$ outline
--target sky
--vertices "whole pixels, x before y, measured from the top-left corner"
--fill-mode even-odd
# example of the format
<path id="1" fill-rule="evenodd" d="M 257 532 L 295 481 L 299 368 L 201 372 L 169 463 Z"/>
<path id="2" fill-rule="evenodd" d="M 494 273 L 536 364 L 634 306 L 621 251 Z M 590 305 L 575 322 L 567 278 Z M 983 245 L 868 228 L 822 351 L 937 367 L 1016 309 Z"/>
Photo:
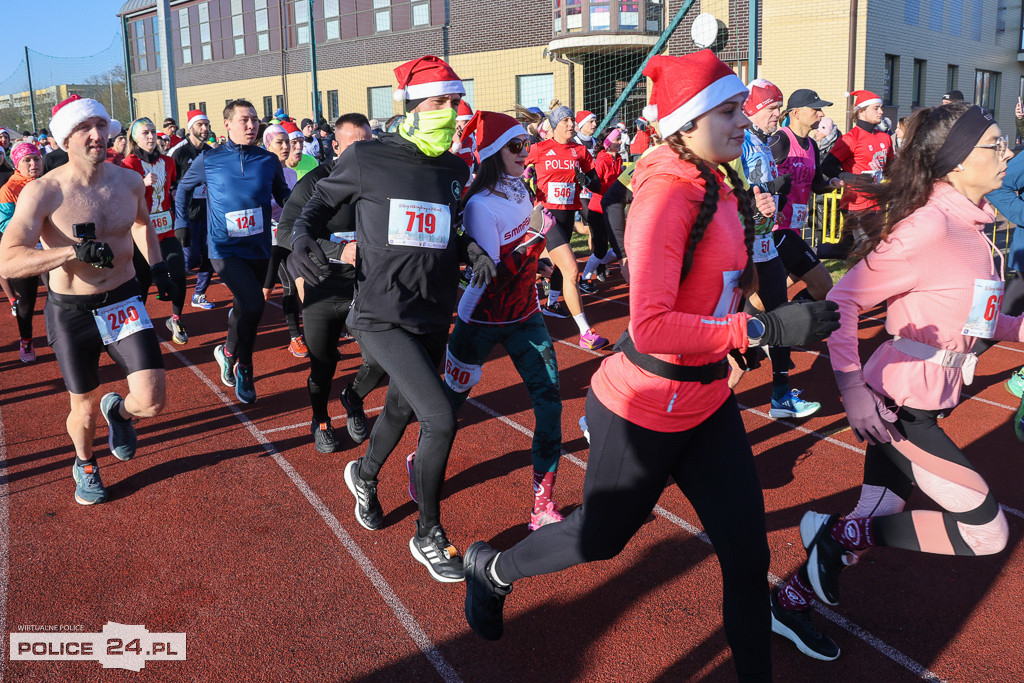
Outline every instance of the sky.
<path id="1" fill-rule="evenodd" d="M 26 30 L 20 30 L 15 26 L 8 26 L 0 43 L 0 80 L 6 79 L 17 67 L 24 57 L 24 47 L 45 54 L 60 57 L 76 57 L 92 55 L 108 47 L 116 33 L 120 31 L 120 22 L 116 15 L 126 0 L 39 0 L 22 6 L 31 6 L 33 15 L 44 24 L 26 24 Z"/>

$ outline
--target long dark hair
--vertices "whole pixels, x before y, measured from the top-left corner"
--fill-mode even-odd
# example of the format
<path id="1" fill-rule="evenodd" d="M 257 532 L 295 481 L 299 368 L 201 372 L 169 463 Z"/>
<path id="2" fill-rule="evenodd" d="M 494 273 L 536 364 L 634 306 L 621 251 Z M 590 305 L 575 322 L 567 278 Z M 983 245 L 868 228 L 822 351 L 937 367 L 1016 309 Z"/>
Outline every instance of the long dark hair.
<path id="1" fill-rule="evenodd" d="M 460 202 L 460 210 L 464 209 L 470 198 L 474 195 L 487 190 L 494 190 L 497 184 L 504 172 L 504 167 L 502 161 L 500 152 L 488 157 L 481 162 L 478 167 L 477 174 Z"/>
<path id="2" fill-rule="evenodd" d="M 717 210 L 720 186 L 717 178 L 707 163 L 686 146 L 683 134 L 676 132 L 665 138 L 665 142 L 679 157 L 682 161 L 695 165 L 705 185 L 705 194 L 691 230 L 682 266 L 680 281 L 686 278 L 692 266 L 695 251 Z M 720 165 L 728 177 L 737 197 L 740 211 L 744 226 L 744 237 L 747 261 L 740 279 L 740 286 L 746 294 L 756 289 L 756 271 L 753 265 L 752 254 L 755 226 L 750 196 L 743 189 L 743 183 L 736 172 L 728 165 Z"/>
<path id="3" fill-rule="evenodd" d="M 886 182 L 878 184 L 859 178 L 847 184 L 855 191 L 874 200 L 879 208 L 861 213 L 858 222 L 865 236 L 851 254 L 851 263 L 866 258 L 880 242 L 886 240 L 898 223 L 926 204 L 931 194 L 934 183 L 944 179 L 935 175 L 933 169 L 935 160 L 953 125 L 972 105 L 965 102 L 955 102 L 938 107 L 921 109 L 910 116 L 906 123 L 906 131 L 900 152 L 886 168 Z"/>

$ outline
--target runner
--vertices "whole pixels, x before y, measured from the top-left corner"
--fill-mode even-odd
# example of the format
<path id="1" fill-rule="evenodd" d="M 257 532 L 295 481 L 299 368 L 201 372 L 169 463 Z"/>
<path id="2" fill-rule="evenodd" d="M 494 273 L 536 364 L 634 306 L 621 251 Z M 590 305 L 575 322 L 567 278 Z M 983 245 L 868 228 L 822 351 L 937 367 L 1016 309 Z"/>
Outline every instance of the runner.
<path id="1" fill-rule="evenodd" d="M 102 414 L 109 427 L 108 446 L 117 459 L 129 460 L 136 451 L 137 438 L 133 419 L 159 415 L 165 403 L 165 374 L 158 340 L 142 302 L 132 263 L 133 241 L 147 256 L 160 291 L 173 294 L 174 285 L 162 260 L 156 236 L 150 221 L 144 186 L 138 175 L 104 162 L 110 117 L 99 102 L 74 95 L 54 107 L 50 128 L 59 146 L 69 153 L 69 163 L 28 184 L 20 195 L 15 213 L 0 243 L 0 276 L 22 279 L 49 273 L 47 304 L 45 310 L 48 337 L 70 397 L 71 409 L 66 423 L 77 454 L 72 473 L 76 484 L 75 501 L 86 506 L 108 500 L 92 450 L 98 413 Z M 100 396 L 99 357 L 104 348 L 126 374 L 129 391 L 124 398 L 113 392 Z M 104 201 L 113 196 L 122 201 Z"/>
<path id="2" fill-rule="evenodd" d="M 198 270 L 194 291 L 191 301 L 191 307 L 206 310 L 214 309 L 214 304 L 206 299 L 205 295 L 214 271 L 209 259 L 206 236 L 207 224 L 206 188 L 204 184 L 195 188 L 185 199 L 187 203 L 186 223 L 182 226 L 175 222 L 175 235 L 182 245 L 187 270 Z M 187 172 L 196 158 L 211 147 L 207 142 L 210 132 L 209 118 L 200 110 L 188 111 L 186 138 L 169 152 L 176 168 L 176 179 L 172 189 L 176 192 L 178 182 Z"/>
<path id="3" fill-rule="evenodd" d="M 0 189 L 0 239 L 14 214 L 17 199 L 26 186 L 42 174 L 42 159 L 35 145 L 28 143 L 20 143 L 12 149 L 11 158 L 15 168 L 15 173 Z M 19 333 L 19 357 L 22 362 L 29 363 L 36 360 L 36 354 L 34 350 L 32 324 L 40 281 L 38 275 L 25 278 L 16 278 L 6 282 L 15 296 L 12 306 L 16 316 Z"/>
<path id="4" fill-rule="evenodd" d="M 450 151 L 460 157 L 469 167 L 473 174 L 476 161 L 474 154 L 476 147 L 472 132 L 467 125 L 472 118 L 474 113 L 468 103 L 464 100 L 460 100 L 456 118 L 456 130 Z"/>
<path id="5" fill-rule="evenodd" d="M 261 287 L 266 274 L 271 248 L 271 198 L 282 206 L 290 194 L 279 159 L 269 151 L 255 146 L 259 123 L 255 108 L 247 100 L 230 101 L 224 108 L 224 124 L 229 137 L 224 144 L 199 156 L 181 181 L 175 203 L 176 225 L 185 225 L 187 212 L 186 197 L 203 183 L 207 189 L 208 242 L 209 254 L 213 267 L 233 295 L 233 304 L 228 316 L 228 331 L 225 343 L 215 346 L 214 353 L 224 386 L 233 386 L 239 402 L 250 404 L 257 400 L 253 374 L 252 357 L 259 324 L 265 304 Z"/>
<path id="6" fill-rule="evenodd" d="M 588 152 L 581 146 L 572 142 L 575 124 L 572 111 L 568 107 L 560 106 L 550 112 L 547 118 L 553 131 L 552 137 L 533 145 L 527 158 L 527 177 L 536 177 L 537 199 L 555 217 L 556 225 L 547 235 L 547 251 L 556 268 L 551 280 L 547 303 L 541 309 L 545 315 L 561 318 L 572 316 L 580 331 L 579 346 L 592 350 L 607 346 L 608 340 L 598 334 L 587 321 L 577 286 L 578 265 L 570 243 L 574 228 L 574 215 L 582 206 L 579 195 L 582 187 L 600 190 L 600 183 Z M 564 282 L 567 311 L 559 302 Z"/>
<path id="7" fill-rule="evenodd" d="M 802 652 L 818 659 L 834 659 L 839 649 L 816 629 L 808 617 L 813 596 L 832 606 L 839 602 L 839 573 L 870 547 L 885 546 L 945 555 L 976 556 L 999 553 L 1009 537 L 1006 517 L 982 477 L 936 421 L 958 404 L 962 387 L 973 379 L 976 356 L 970 351 L 978 338 L 1024 341 L 1021 319 L 995 313 L 1003 290 L 1002 255 L 997 269 L 992 254 L 999 251 L 984 234 L 994 218 L 984 195 L 1000 187 L 1010 153 L 1007 140 L 991 117 L 979 107 L 960 102 L 916 111 L 909 120 L 906 146 L 893 163 L 887 183 L 873 185 L 871 178 L 857 181 L 858 197 L 880 208 L 861 217 L 865 238 L 853 255 L 858 261 L 828 294 L 840 307 L 842 326 L 828 340 L 831 361 L 850 426 L 857 441 L 866 441 L 864 481 L 856 508 L 845 518 L 808 511 L 800 522 L 800 536 L 809 558 L 772 597 L 773 630 L 793 641 Z M 857 316 L 883 302 L 887 303 L 886 330 L 893 336 L 860 365 Z M 914 488 L 931 498 L 942 510 L 904 510 Z"/>
<path id="8" fill-rule="evenodd" d="M 290 144 L 290 152 L 286 163 L 291 168 L 295 169 L 297 175 L 297 179 L 301 179 L 305 174 L 318 167 L 319 163 L 317 159 L 303 152 L 304 144 L 304 137 L 301 131 L 292 121 L 282 121 L 280 125 L 288 132 Z"/>
<path id="9" fill-rule="evenodd" d="M 344 204 L 354 205 L 358 248 L 356 266 L 357 292 L 346 322 L 363 353 L 391 377 L 383 410 L 375 423 L 365 455 L 347 465 L 344 480 L 356 499 L 355 518 L 365 529 L 380 529 L 384 514 L 376 494 L 378 474 L 414 416 L 419 423 L 420 437 L 414 472 L 420 518 L 409 544 L 413 556 L 440 582 L 463 581 L 462 559 L 441 526 L 440 499 L 447 461 L 458 424 L 439 373 L 458 290 L 460 252 L 473 267 L 476 279 L 486 284 L 494 276 L 494 261 L 473 241 L 456 234 L 454 223 L 469 169 L 450 151 L 458 103 L 465 91 L 462 82 L 448 64 L 434 56 L 424 56 L 394 69 L 400 85 L 394 96 L 406 102 L 407 115 L 398 132 L 352 145 L 327 177 L 319 181 L 294 226 L 293 253 L 296 271 L 311 284 L 321 283 L 328 260 L 312 236 L 317 225 L 326 224 Z"/>
<path id="10" fill-rule="evenodd" d="M 741 181 L 726 164 L 741 154 L 744 129 L 750 125 L 740 109 L 748 94 L 745 85 L 709 49 L 682 57 L 653 56 L 643 73 L 652 79 L 665 143 L 637 164 L 627 240 L 633 265 L 629 330 L 619 342 L 624 351 L 606 358 L 592 380 L 587 399 L 591 441 L 582 505 L 562 522 L 545 526 L 501 554 L 482 541 L 471 544 L 466 556 L 466 615 L 470 626 L 485 639 L 501 637 L 503 603 L 514 581 L 617 555 L 647 519 L 671 476 L 693 505 L 722 565 L 725 632 L 740 681 L 771 681 L 767 571 L 769 559 L 761 485 L 736 401 L 727 386 L 726 352 L 731 348 L 745 349 L 752 338 L 765 345 L 803 343 L 826 336 L 837 325 L 832 303 L 791 304 L 753 318 L 736 310 L 744 290 L 752 285 L 755 275 L 750 256 L 755 230 L 747 195 L 725 191 L 723 169 L 736 188 Z"/>
<path id="11" fill-rule="evenodd" d="M 595 160 L 595 168 L 601 183 L 599 191 L 593 193 L 588 203 L 592 252 L 580 277 L 578 285 L 580 291 L 586 294 L 591 294 L 597 292 L 597 286 L 590 278 L 594 275 L 600 282 L 606 279 L 606 267 L 616 259 L 623 249 L 616 236 L 611 230 L 607 219 L 603 212 L 602 204 L 604 193 L 616 184 L 623 171 L 623 163 L 619 153 L 620 147 L 621 131 L 617 128 L 613 128 L 603 136 L 600 149 Z"/>
<path id="12" fill-rule="evenodd" d="M 165 323 L 175 344 L 182 345 L 188 343 L 188 335 L 181 319 L 186 291 L 186 273 L 183 249 L 174 232 L 173 206 L 171 189 L 176 183 L 176 165 L 170 157 L 161 154 L 156 145 L 156 127 L 147 117 L 134 120 L 128 130 L 129 138 L 126 157 L 121 166 L 132 170 L 142 176 L 146 191 L 146 200 L 149 205 L 152 225 L 159 241 L 161 254 L 175 284 L 175 295 L 172 301 L 172 315 Z M 148 292 L 148 284 L 151 278 L 146 260 L 140 250 L 136 249 L 134 255 L 136 273 L 142 287 L 144 303 Z"/>

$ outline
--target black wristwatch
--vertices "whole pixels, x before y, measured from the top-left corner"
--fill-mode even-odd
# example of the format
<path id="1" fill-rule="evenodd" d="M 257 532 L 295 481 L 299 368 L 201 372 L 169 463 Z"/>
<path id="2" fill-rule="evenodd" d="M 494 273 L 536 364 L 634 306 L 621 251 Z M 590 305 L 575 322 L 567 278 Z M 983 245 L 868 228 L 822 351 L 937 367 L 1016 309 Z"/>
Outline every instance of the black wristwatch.
<path id="1" fill-rule="evenodd" d="M 758 346 L 765 332 L 765 326 L 763 322 L 756 317 L 749 317 L 747 324 L 747 334 L 750 346 Z"/>

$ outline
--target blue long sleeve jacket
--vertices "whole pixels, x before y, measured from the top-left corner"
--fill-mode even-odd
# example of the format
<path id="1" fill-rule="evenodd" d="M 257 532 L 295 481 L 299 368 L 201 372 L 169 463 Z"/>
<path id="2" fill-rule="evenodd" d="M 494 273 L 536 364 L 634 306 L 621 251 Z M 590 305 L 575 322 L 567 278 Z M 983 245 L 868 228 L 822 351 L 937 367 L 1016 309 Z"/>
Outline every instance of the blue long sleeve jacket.
<path id="1" fill-rule="evenodd" d="M 1009 249 L 1009 256 L 1007 262 L 1007 268 L 1020 272 L 1024 270 L 1024 228 L 1024 198 L 1020 197 L 1024 189 L 1024 153 L 1009 160 L 1002 187 L 989 193 L 986 198 L 999 212 L 1018 227 L 1014 230 Z"/>

